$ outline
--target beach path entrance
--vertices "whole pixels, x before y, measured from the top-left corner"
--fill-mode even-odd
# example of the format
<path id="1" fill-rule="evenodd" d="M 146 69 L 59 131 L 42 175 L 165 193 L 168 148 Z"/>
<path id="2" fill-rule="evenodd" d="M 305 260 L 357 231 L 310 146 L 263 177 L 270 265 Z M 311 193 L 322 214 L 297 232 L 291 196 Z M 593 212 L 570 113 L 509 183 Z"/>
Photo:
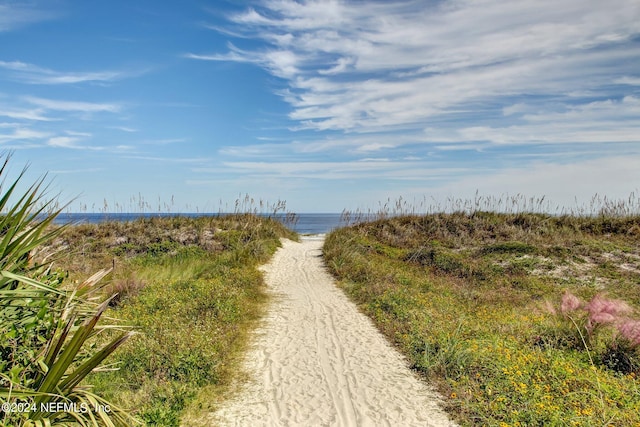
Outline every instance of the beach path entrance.
<path id="1" fill-rule="evenodd" d="M 213 425 L 260 426 L 454 426 L 440 407 L 437 395 L 407 367 L 407 363 L 335 284 L 323 264 L 322 254 L 323 236 L 303 236 L 300 243 L 286 240 L 268 264 L 262 267 L 269 292 L 273 297 L 268 313 L 255 333 L 245 361 L 249 379 L 216 413 L 209 414 Z"/>

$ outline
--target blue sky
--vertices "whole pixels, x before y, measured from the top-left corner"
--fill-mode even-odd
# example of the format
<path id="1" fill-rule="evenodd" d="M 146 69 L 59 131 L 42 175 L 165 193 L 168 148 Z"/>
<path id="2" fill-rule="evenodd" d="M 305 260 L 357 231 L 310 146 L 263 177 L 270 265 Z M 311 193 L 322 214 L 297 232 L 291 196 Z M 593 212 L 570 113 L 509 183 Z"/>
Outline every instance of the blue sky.
<path id="1" fill-rule="evenodd" d="M 545 196 L 551 206 L 587 203 L 594 194 L 623 199 L 640 188 L 640 3 L 636 0 L 581 0 L 297 1 L 158 1 L 0 0 L 0 150 L 13 151 L 12 171 L 29 162 L 32 177 L 48 172 L 52 194 L 60 192 L 73 211 L 118 211 L 138 211 L 141 197 L 150 211 L 217 211 L 245 194 L 267 201 L 285 200 L 290 211 L 325 212 L 373 208 L 389 199 L 443 202 L 448 198 L 512 195 Z"/>

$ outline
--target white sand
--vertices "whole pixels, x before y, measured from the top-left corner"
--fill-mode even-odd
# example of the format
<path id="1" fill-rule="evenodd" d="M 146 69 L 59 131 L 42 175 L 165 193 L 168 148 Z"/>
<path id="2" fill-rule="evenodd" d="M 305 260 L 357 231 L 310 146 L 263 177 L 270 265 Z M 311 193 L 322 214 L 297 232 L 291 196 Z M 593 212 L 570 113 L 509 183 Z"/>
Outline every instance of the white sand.
<path id="1" fill-rule="evenodd" d="M 321 256 L 322 236 L 302 237 L 302 244 L 286 240 L 268 265 L 263 267 L 268 287 L 275 300 L 254 340 L 254 344 L 246 359 L 246 367 L 252 379 L 211 418 L 214 425 L 263 426 L 455 426 L 439 407 L 437 395 L 408 369 L 406 361 L 390 346 L 372 324 L 334 284 L 332 278 L 324 269 Z"/>

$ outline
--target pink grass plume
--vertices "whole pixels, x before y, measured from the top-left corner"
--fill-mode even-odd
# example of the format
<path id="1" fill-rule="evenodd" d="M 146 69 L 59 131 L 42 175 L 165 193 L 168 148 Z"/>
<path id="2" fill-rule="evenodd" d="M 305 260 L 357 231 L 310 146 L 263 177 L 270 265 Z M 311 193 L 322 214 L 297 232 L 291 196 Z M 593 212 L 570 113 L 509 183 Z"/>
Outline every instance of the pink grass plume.
<path id="1" fill-rule="evenodd" d="M 625 302 L 620 300 L 614 300 L 605 298 L 602 294 L 598 294 L 589 302 L 585 308 L 591 318 L 596 316 L 601 313 L 609 314 L 614 317 L 632 312 L 632 308 Z"/>
<path id="2" fill-rule="evenodd" d="M 577 297 L 571 293 L 566 291 L 562 298 L 560 309 L 561 313 L 565 315 L 578 309 L 583 305 L 581 300 Z"/>
<path id="3" fill-rule="evenodd" d="M 626 319 L 618 325 L 617 328 L 619 332 L 624 338 L 628 340 L 634 345 L 640 345 L 640 320 Z"/>

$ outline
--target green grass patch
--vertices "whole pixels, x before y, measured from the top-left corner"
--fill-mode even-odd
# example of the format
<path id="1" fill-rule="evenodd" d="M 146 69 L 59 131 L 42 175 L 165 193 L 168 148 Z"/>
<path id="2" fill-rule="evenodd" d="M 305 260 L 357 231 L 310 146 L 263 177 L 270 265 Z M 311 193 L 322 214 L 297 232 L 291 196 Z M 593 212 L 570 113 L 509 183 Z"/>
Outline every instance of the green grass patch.
<path id="1" fill-rule="evenodd" d="M 583 308 L 596 294 L 626 301 L 632 310 L 624 315 L 638 320 L 640 264 L 640 248 L 637 237 L 640 221 L 639 217 L 605 218 L 555 217 L 538 214 L 503 214 L 476 212 L 397 217 L 365 223 L 334 231 L 327 236 L 324 253 L 329 268 L 346 292 L 408 358 L 415 369 L 436 385 L 445 398 L 447 411 L 462 425 L 528 426 L 535 425 L 590 426 L 640 424 L 639 347 L 623 340 L 612 323 L 600 323 L 590 330 L 586 311 L 574 326 L 572 318 L 560 313 L 560 301 L 567 290 L 583 299 Z M 604 312 L 599 312 L 601 322 L 609 321 Z"/>
<path id="2" fill-rule="evenodd" d="M 179 426 L 185 411 L 193 402 L 199 402 L 202 412 L 212 410 L 238 371 L 238 357 L 245 348 L 249 331 L 264 311 L 267 299 L 257 266 L 267 261 L 279 245 L 280 237 L 296 237 L 275 220 L 242 214 L 210 218 L 150 218 L 129 222 L 114 222 L 70 227 L 55 243 L 55 247 L 68 249 L 58 255 L 57 264 L 68 266 L 71 279 L 99 266 L 115 266 L 108 289 L 118 291 L 121 295 L 106 314 L 136 327 L 137 334 L 115 354 L 113 360 L 120 369 L 92 375 L 89 381 L 101 393 L 128 409 L 149 426 Z"/>

